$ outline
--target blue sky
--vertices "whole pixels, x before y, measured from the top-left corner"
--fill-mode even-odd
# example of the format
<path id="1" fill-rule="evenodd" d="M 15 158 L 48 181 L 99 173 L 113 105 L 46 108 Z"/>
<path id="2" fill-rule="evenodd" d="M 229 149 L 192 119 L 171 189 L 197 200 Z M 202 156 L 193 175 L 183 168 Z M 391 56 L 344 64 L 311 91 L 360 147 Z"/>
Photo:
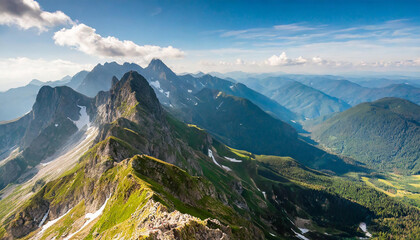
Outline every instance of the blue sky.
<path id="1" fill-rule="evenodd" d="M 67 74 L 72 74 L 84 68 L 88 69 L 98 63 L 112 60 L 136 62 L 144 66 L 154 57 L 160 57 L 177 72 L 220 71 L 282 72 L 332 74 L 357 71 L 394 72 L 413 72 L 420 68 L 420 1 L 230 1 L 155 1 L 103 0 L 99 1 L 73 0 L 0 0 L 0 89 L 22 84 L 36 78 L 44 81 L 56 79 Z"/>

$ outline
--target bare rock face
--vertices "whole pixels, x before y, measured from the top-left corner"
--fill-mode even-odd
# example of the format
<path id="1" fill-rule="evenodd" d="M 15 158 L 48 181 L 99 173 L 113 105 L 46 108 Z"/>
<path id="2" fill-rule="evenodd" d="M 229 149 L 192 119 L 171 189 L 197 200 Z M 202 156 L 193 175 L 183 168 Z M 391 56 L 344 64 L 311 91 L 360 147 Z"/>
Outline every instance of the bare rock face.
<path id="1" fill-rule="evenodd" d="M 36 101 L 30 114 L 31 120 L 26 131 L 22 144 L 23 148 L 29 146 L 35 138 L 39 135 L 42 130 L 54 122 L 59 123 L 58 121 L 62 121 L 69 118 L 73 120 L 79 120 L 80 106 L 85 106 L 87 112 L 91 117 L 95 113 L 91 103 L 91 99 L 79 93 L 68 87 L 57 87 L 53 88 L 48 86 L 44 86 L 40 90 L 37 96 Z"/>
<path id="2" fill-rule="evenodd" d="M 86 113 L 90 119 L 94 118 L 96 110 L 92 100 L 68 87 L 54 87 L 44 86 L 39 90 L 33 110 L 18 120 L 2 123 L 0 123 L 0 155 L 5 151 L 10 151 L 11 147 L 19 148 L 19 155 L 13 157 L 6 165 L 0 166 L 0 189 L 8 184 L 17 180 L 28 169 L 35 166 L 45 158 L 55 153 L 72 135 L 78 131 L 75 121 L 79 120 L 82 108 L 86 108 Z"/>
<path id="3" fill-rule="evenodd" d="M 218 220 L 212 219 L 201 220 L 188 214 L 183 214 L 176 210 L 170 213 L 165 206 L 150 199 L 142 208 L 131 216 L 130 222 L 136 225 L 134 233 L 128 238 L 135 239 L 156 239 L 169 240 L 176 239 L 221 240 L 226 240 L 231 238 L 231 229 L 221 224 Z M 116 238 L 127 238 L 122 234 Z M 102 235 L 97 235 L 95 239 L 101 239 Z"/>
<path id="4" fill-rule="evenodd" d="M 96 99 L 96 103 L 105 103 L 100 106 L 98 106 L 100 119 L 101 117 L 102 122 L 111 122 L 119 118 L 123 117 L 133 121 L 140 121 L 142 120 L 139 115 L 137 110 L 142 110 L 152 115 L 155 119 L 161 120 L 163 115 L 163 111 L 157 98 L 153 90 L 150 86 L 145 78 L 136 72 L 130 71 L 123 75 L 120 81 L 113 80 L 113 84 L 109 94 L 99 93 Z"/>
<path id="5" fill-rule="evenodd" d="M 6 155 L 9 150 L 14 147 L 19 145 L 20 141 L 25 133 L 27 124 L 29 123 L 30 117 L 28 114 L 16 120 L 5 122 L 0 123 L 0 159 L 4 158 L 2 157 L 7 157 Z"/>
<path id="6" fill-rule="evenodd" d="M 36 229 L 37 229 L 49 207 L 49 202 L 41 198 L 35 198 L 33 202 L 23 211 L 21 211 L 15 221 L 12 221 L 10 225 L 10 232 L 12 239 L 19 238 L 25 236 Z"/>

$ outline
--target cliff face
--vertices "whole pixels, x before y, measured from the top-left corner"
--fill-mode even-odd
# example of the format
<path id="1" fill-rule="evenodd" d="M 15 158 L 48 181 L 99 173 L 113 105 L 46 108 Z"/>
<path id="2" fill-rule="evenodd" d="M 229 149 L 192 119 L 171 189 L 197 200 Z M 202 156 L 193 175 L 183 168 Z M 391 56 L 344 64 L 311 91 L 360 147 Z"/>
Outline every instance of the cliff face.
<path id="1" fill-rule="evenodd" d="M 44 159 L 52 155 L 69 140 L 72 135 L 79 131 L 94 118 L 96 109 L 91 99 L 75 91 L 68 87 L 55 87 L 43 86 L 39 91 L 34 105 L 32 111 L 21 118 L 10 122 L 0 123 L 0 150 L 5 153 L 3 158 L 7 156 L 12 148 L 17 149 L 17 154 L 11 156 L 7 159 L 6 163 L 0 166 L 0 189 L 4 187 L 8 184 L 15 181 L 30 168 L 34 167 Z"/>
<path id="2" fill-rule="evenodd" d="M 18 146 L 20 142 L 20 141 L 24 135 L 28 124 L 30 119 L 30 115 L 28 114 L 16 120 L 5 122 L 0 122 L 0 158 L 7 157 L 7 156 L 10 152 L 11 149 Z"/>
<path id="3" fill-rule="evenodd" d="M 81 112 L 81 107 L 86 107 L 86 113 L 92 118 L 95 111 L 93 105 L 92 107 L 91 99 L 79 93 L 68 87 L 57 87 L 53 88 L 48 86 L 44 86 L 40 90 L 37 96 L 36 101 L 31 112 L 29 114 L 31 119 L 22 141 L 22 147 L 24 148 L 30 145 L 35 138 L 39 135 L 42 130 L 54 123 L 54 126 L 68 120 L 73 121 L 73 122 L 79 120 Z M 56 126 L 60 128 L 60 125 Z"/>

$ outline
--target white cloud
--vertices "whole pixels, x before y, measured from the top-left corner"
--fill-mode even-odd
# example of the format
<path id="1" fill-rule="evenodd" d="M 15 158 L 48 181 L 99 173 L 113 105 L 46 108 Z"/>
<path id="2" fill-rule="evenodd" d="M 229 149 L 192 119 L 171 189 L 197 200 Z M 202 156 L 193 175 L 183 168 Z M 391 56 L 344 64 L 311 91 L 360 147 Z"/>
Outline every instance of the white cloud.
<path id="1" fill-rule="evenodd" d="M 273 28 L 277 30 L 288 31 L 302 31 L 315 30 L 318 28 L 312 27 L 303 26 L 302 24 L 294 23 L 293 24 L 275 25 Z"/>
<path id="2" fill-rule="evenodd" d="M 244 60 L 243 60 L 239 58 L 237 58 L 235 62 L 236 65 L 244 65 L 245 64 Z"/>
<path id="3" fill-rule="evenodd" d="M 69 16 L 60 11 L 52 12 L 43 11 L 40 6 L 39 3 L 33 0 L 0 0 L 0 24 L 5 25 L 16 25 L 23 29 L 37 28 L 41 32 L 46 30 L 51 27 L 72 23 L 72 21 Z"/>
<path id="4" fill-rule="evenodd" d="M 150 45 L 145 45 L 141 46 L 131 41 L 127 40 L 122 41 L 112 36 L 104 37 L 96 33 L 96 29 L 90 27 L 84 24 L 78 24 L 69 29 L 64 28 L 54 34 L 53 38 L 56 44 L 62 46 L 68 46 L 90 55 L 105 58 L 112 57 L 130 60 L 139 60 L 148 61 L 154 58 L 161 58 L 165 59 L 170 58 L 180 58 L 184 56 L 184 52 L 171 46 L 165 47 Z"/>
<path id="5" fill-rule="evenodd" d="M 292 59 L 288 58 L 285 52 L 283 52 L 279 55 L 273 55 L 265 61 L 266 64 L 271 66 L 294 65 L 299 65 L 304 64 L 308 61 L 305 58 L 301 57 L 301 56 L 295 59 Z"/>
<path id="6" fill-rule="evenodd" d="M 14 58 L 0 59 L 0 89 L 5 90 L 9 88 L 24 85 L 33 79 L 44 81 L 58 80 L 67 75 L 72 75 L 84 69 L 89 70 L 93 67 L 93 65 L 87 64 L 81 64 L 59 59 L 52 60 L 38 59 L 31 59 L 24 57 Z"/>

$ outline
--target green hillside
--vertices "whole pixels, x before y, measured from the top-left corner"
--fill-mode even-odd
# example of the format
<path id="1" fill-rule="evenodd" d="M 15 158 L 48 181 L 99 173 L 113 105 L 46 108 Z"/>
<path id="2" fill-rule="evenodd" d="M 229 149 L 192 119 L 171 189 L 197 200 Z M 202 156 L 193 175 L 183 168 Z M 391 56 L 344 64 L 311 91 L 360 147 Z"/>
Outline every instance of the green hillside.
<path id="1" fill-rule="evenodd" d="M 313 137 L 328 148 L 335 152 L 352 157 L 375 169 L 399 173 L 412 174 L 420 173 L 420 154 L 419 150 L 420 142 L 420 106 L 409 101 L 396 98 L 385 98 L 374 102 L 360 104 L 344 112 L 338 114 L 315 127 L 313 131 Z"/>

